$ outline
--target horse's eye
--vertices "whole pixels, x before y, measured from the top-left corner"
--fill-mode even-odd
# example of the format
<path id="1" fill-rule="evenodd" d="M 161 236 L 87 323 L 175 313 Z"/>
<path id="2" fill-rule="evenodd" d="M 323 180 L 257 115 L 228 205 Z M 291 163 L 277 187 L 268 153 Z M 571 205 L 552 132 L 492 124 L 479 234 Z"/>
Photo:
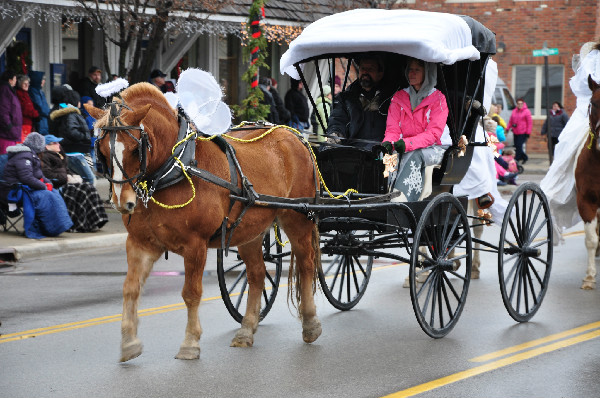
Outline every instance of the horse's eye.
<path id="1" fill-rule="evenodd" d="M 136 148 L 132 151 L 132 155 L 137 157 L 138 155 L 139 157 L 139 148 Z"/>

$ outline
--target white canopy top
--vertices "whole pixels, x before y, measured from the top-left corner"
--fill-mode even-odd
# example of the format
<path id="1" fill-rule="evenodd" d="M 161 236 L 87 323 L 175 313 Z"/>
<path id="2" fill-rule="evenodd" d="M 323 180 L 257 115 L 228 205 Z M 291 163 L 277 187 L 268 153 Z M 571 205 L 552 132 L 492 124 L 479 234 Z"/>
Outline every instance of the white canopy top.
<path id="1" fill-rule="evenodd" d="M 475 60 L 480 58 L 479 52 L 472 44 L 472 35 L 469 26 L 461 17 L 452 14 L 411 10 L 358 9 L 323 17 L 309 25 L 290 45 L 289 49 L 281 57 L 280 70 L 295 79 L 300 78 L 293 64 L 319 55 L 332 54 L 346 54 L 356 52 L 379 51 L 391 52 L 411 56 L 429 62 L 451 64 L 464 59 Z"/>

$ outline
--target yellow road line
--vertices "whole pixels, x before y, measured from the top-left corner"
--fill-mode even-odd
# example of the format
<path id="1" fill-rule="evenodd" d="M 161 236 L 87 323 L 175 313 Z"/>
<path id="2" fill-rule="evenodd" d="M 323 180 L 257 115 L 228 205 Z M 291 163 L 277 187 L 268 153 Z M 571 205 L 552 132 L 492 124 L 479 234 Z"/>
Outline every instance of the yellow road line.
<path id="1" fill-rule="evenodd" d="M 510 365 L 550 352 L 599 337 L 600 335 L 600 329 L 594 331 L 534 349 L 508 357 L 483 365 L 482 365 L 425 383 L 394 393 L 388 395 L 382 398 L 401 398 L 414 396 L 426 392 L 484 373 Z"/>
<path id="2" fill-rule="evenodd" d="M 584 332 L 593 329 L 600 328 L 600 322 L 594 322 L 586 325 L 538 339 L 491 353 L 486 354 L 469 360 L 472 362 L 484 362 L 517 352 L 553 341 L 562 339 L 566 337 Z"/>

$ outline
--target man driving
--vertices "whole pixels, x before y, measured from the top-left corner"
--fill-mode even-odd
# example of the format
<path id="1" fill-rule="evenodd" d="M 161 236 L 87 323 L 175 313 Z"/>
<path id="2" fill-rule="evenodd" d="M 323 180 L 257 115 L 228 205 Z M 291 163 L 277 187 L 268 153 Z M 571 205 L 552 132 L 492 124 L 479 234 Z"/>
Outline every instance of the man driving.
<path id="1" fill-rule="evenodd" d="M 334 135 L 344 138 L 343 144 L 369 149 L 381 142 L 385 134 L 387 112 L 394 89 L 390 90 L 384 90 L 382 83 L 384 75 L 384 65 L 383 58 L 374 54 L 367 54 L 359 59 L 358 79 L 350 85 L 348 89 L 339 93 L 335 98 L 332 113 L 328 122 L 327 135 Z"/>

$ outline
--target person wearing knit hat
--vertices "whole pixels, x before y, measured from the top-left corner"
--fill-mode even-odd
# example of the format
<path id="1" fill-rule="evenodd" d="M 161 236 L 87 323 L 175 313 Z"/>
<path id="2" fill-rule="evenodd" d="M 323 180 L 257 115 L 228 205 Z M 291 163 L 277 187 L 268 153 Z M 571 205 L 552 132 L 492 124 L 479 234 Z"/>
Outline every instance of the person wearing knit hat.
<path id="1" fill-rule="evenodd" d="M 52 184 L 43 174 L 41 167 L 41 162 L 37 154 L 45 149 L 45 137 L 36 132 L 32 132 L 26 138 L 24 142 L 7 148 L 8 159 L 3 176 L 4 181 L 0 186 L 0 195 L 9 201 L 14 203 L 18 202 L 22 203 L 25 235 L 29 238 L 39 239 L 48 236 L 55 236 L 69 229 L 73 224 L 70 218 L 64 201 L 58 192 L 53 190 Z M 16 184 L 23 184 L 27 189 L 20 188 L 12 189 Z"/>

